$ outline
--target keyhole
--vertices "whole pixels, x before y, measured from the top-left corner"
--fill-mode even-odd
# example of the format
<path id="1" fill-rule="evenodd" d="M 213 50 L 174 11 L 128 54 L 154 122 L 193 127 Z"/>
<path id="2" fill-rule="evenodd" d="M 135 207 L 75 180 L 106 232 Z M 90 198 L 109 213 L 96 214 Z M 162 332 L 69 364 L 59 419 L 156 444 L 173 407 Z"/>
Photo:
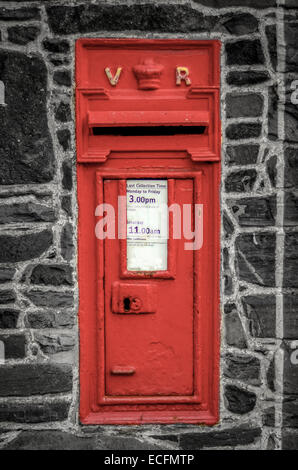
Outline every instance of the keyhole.
<path id="1" fill-rule="evenodd" d="M 131 310 L 130 309 L 131 303 L 130 298 L 126 297 L 127 298 L 124 298 L 123 302 L 124 306 L 124 310 L 127 311 Z"/>

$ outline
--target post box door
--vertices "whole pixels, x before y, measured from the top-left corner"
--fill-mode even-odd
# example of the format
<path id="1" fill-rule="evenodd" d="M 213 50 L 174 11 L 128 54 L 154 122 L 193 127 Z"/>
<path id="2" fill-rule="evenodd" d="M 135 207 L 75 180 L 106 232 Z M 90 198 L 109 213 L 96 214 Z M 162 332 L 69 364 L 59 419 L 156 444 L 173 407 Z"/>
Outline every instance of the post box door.
<path id="1" fill-rule="evenodd" d="M 164 262 L 163 270 L 160 270 L 160 259 L 158 251 L 160 240 L 149 235 L 149 247 L 135 237 L 136 243 L 129 241 L 129 233 L 127 228 L 128 240 L 110 239 L 105 240 L 105 368 L 105 392 L 107 396 L 130 396 L 147 398 L 160 397 L 194 396 L 194 297 L 193 287 L 194 260 L 193 251 L 184 249 L 185 238 L 174 240 L 170 247 L 168 242 L 162 247 Z M 144 192 L 137 192 L 129 198 L 136 200 L 137 210 L 135 220 L 128 220 L 132 216 L 127 212 L 126 222 L 131 230 L 130 221 L 135 231 L 157 231 L 156 226 L 144 226 L 143 222 L 146 211 L 150 210 L 150 221 L 154 220 L 154 211 L 158 211 L 158 198 L 136 196 Z M 183 205 L 193 205 L 194 190 L 193 179 L 171 179 L 171 186 L 175 193 L 175 201 L 182 210 Z M 123 256 L 121 252 L 123 244 L 133 244 L 130 250 L 137 249 L 141 260 L 136 271 L 127 271 L 127 279 L 123 274 L 120 263 Z M 104 201 L 116 208 L 120 185 L 118 180 L 104 180 Z M 155 187 L 156 180 L 150 185 L 150 179 L 144 181 L 142 186 L 136 178 L 136 184 L 131 186 Z M 175 272 L 163 277 L 164 273 L 169 273 L 168 265 L 174 262 L 176 266 Z M 165 183 L 159 185 L 164 193 L 170 191 L 166 180 L 160 180 Z M 147 270 L 153 268 L 155 261 L 149 257 L 156 258 L 156 272 Z M 127 182 L 122 181 L 122 185 L 127 186 Z M 157 245 L 157 255 L 153 251 Z M 148 262 L 153 264 L 148 269 Z M 128 263 L 128 250 L 126 254 Z M 152 207 L 148 209 L 150 202 Z"/>

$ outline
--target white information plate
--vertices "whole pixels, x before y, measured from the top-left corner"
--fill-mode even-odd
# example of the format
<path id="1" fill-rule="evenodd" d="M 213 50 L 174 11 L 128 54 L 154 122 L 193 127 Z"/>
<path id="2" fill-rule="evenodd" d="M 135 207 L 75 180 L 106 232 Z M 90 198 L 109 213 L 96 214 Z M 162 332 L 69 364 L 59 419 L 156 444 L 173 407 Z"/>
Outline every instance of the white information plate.
<path id="1" fill-rule="evenodd" d="M 168 228 L 168 212 L 167 208 L 168 200 L 168 189 L 167 180 L 163 180 L 129 179 L 127 185 L 127 269 L 131 271 L 154 271 L 167 270 L 167 250 Z"/>

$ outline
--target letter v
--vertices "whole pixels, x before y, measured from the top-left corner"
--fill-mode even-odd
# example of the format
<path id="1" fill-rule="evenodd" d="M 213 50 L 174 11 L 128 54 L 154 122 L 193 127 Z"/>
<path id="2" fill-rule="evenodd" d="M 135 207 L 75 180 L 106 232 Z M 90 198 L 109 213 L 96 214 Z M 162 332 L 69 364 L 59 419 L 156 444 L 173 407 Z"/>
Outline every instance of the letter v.
<path id="1" fill-rule="evenodd" d="M 112 86 L 116 86 L 118 82 L 122 71 L 122 67 L 118 67 L 116 72 L 113 78 L 111 71 L 109 67 L 106 67 L 105 70 L 105 72 L 109 81 Z"/>

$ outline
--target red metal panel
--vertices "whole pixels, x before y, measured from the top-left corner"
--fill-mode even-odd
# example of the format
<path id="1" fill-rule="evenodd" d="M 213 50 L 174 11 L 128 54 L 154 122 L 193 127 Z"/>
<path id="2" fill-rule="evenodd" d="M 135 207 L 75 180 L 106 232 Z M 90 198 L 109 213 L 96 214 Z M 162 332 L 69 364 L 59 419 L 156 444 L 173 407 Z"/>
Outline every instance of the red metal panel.
<path id="1" fill-rule="evenodd" d="M 79 226 L 78 230 L 80 307 L 80 354 L 81 422 L 87 424 L 126 424 L 155 422 L 166 423 L 177 422 L 215 424 L 218 419 L 219 311 L 219 155 L 220 141 L 219 116 L 219 45 L 216 41 L 118 40 L 102 40 L 86 39 L 77 42 L 77 130 Z M 168 183 L 168 204 L 175 203 L 182 208 L 186 204 L 202 204 L 204 209 L 203 244 L 199 250 L 185 250 L 185 238 L 172 239 L 173 217 L 169 219 L 168 266 L 166 271 L 142 272 L 127 271 L 126 262 L 126 240 L 113 239 L 97 240 L 94 231 L 98 219 L 95 215 L 95 207 L 102 202 L 113 204 L 117 213 L 117 198 L 126 193 L 126 179 L 166 179 Z M 175 125 L 207 125 L 207 133 L 202 135 L 143 136 L 92 135 L 92 127 Z M 123 304 L 126 298 L 128 307 Z"/>

